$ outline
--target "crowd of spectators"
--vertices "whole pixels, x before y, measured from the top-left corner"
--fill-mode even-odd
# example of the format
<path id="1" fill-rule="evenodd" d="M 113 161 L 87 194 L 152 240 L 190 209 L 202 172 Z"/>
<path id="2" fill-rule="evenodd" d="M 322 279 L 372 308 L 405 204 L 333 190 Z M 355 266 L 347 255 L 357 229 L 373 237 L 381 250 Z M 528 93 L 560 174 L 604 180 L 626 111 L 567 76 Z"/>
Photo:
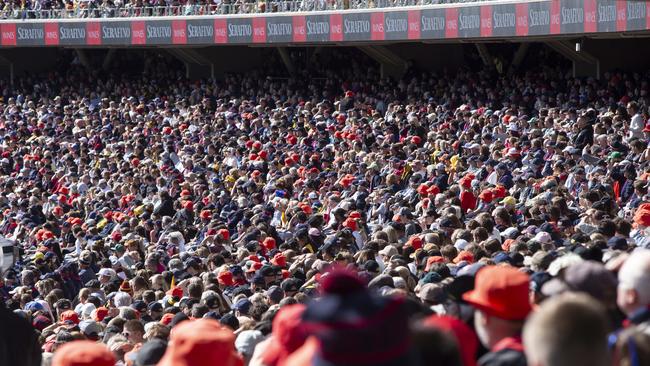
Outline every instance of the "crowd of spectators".
<path id="1" fill-rule="evenodd" d="M 48 19 L 71 18 L 94 18 L 176 16 L 215 15 L 278 12 L 341 10 L 413 6 L 466 2 L 491 1 L 489 0 L 261 0 L 257 1 L 253 0 L 1 0 L 0 5 L 0 18 L 5 19 Z"/>
<path id="2" fill-rule="evenodd" d="M 2 86 L 0 109 L 0 235 L 16 242 L 20 256 L 0 280 L 0 365 L 78 365 L 380 365 L 648 365 L 650 361 L 650 161 L 648 113 L 648 73 L 605 72 L 600 79 L 575 79 L 565 69 L 534 67 L 510 74 L 462 69 L 436 73 L 409 70 L 402 80 L 383 79 L 372 64 L 343 51 L 315 55 L 296 76 L 281 78 L 267 70 L 229 75 L 221 80 L 187 80 L 179 69 L 162 59 L 149 60 L 144 73 L 104 72 L 68 65 L 41 77 L 31 75 Z"/>

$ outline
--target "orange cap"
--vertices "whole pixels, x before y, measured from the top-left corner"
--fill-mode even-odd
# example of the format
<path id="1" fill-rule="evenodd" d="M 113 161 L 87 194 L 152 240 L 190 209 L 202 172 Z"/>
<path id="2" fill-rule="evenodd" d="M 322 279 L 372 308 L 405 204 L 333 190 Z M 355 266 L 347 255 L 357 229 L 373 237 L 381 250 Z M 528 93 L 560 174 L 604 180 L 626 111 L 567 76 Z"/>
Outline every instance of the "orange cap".
<path id="1" fill-rule="evenodd" d="M 529 276 L 513 267 L 505 266 L 488 266 L 478 271 L 476 276 L 474 289 L 464 294 L 463 299 L 470 304 L 489 315 L 508 320 L 524 320 L 530 312 L 532 308 L 529 300 Z"/>
<path id="2" fill-rule="evenodd" d="M 183 322 L 176 326 L 171 335 L 170 344 L 163 357 L 158 364 L 158 366 L 220 365 L 225 366 L 243 366 L 243 361 L 240 356 L 236 353 L 234 344 L 235 336 L 232 331 L 219 324 L 217 321 L 210 319 L 200 319 L 196 320 Z"/>
<path id="3" fill-rule="evenodd" d="M 69 342 L 63 345 L 55 352 L 52 362 L 52 366 L 114 366 L 116 361 L 112 353 L 102 344 L 91 341 L 81 340 Z"/>

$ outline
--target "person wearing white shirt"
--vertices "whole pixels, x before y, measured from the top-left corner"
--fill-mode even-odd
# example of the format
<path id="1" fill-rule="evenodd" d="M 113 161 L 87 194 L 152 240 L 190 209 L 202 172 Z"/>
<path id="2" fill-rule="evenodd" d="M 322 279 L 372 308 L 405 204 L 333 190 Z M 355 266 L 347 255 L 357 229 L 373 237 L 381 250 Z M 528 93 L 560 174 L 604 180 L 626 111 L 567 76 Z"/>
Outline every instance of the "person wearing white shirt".
<path id="1" fill-rule="evenodd" d="M 639 112 L 639 108 L 636 102 L 629 102 L 627 105 L 627 110 L 628 114 L 632 116 L 629 129 L 629 137 L 632 138 L 636 137 L 637 138 L 643 138 L 643 130 L 645 126 L 645 122 L 642 116 Z"/>

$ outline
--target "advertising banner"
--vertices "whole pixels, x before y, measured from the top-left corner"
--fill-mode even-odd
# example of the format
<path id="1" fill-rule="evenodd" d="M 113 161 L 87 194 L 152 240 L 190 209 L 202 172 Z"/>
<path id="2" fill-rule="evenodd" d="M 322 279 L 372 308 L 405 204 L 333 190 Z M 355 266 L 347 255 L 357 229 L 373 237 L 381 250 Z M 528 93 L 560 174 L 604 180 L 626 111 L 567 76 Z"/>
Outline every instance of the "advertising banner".
<path id="1" fill-rule="evenodd" d="M 395 10 L 388 8 L 371 11 L 348 10 L 335 13 L 304 13 L 297 15 L 282 15 L 229 17 L 225 16 L 203 17 L 127 19 L 103 19 L 48 21 L 8 20 L 0 22 L 0 47 L 72 46 L 152 46 L 242 44 L 309 44 L 434 40 L 526 37 L 531 36 L 575 35 L 589 33 L 646 31 L 650 29 L 650 6 L 644 1 L 596 0 L 539 0 L 541 1 L 501 4 L 490 1 L 480 5 L 453 4 L 446 7 L 417 7 Z"/>

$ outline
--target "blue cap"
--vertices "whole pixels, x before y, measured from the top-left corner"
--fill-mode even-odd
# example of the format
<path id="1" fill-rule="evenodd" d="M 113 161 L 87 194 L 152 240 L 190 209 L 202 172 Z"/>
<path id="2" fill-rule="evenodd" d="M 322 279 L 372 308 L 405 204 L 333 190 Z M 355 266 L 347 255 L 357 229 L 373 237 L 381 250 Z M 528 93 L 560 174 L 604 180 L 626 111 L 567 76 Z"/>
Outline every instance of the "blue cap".
<path id="1" fill-rule="evenodd" d="M 243 314 L 247 314 L 249 310 L 252 305 L 251 301 L 246 298 L 245 298 L 238 300 L 232 307 L 233 310 L 237 310 Z"/>
<path id="2" fill-rule="evenodd" d="M 496 254 L 492 259 L 495 264 L 498 264 L 506 262 L 507 263 L 511 263 L 511 259 L 509 255 L 507 253 L 503 252 L 500 252 Z"/>
<path id="3" fill-rule="evenodd" d="M 33 301 L 29 302 L 25 305 L 24 310 L 32 312 L 32 313 L 38 311 L 43 311 L 44 309 L 43 305 L 40 303 L 36 301 Z"/>

